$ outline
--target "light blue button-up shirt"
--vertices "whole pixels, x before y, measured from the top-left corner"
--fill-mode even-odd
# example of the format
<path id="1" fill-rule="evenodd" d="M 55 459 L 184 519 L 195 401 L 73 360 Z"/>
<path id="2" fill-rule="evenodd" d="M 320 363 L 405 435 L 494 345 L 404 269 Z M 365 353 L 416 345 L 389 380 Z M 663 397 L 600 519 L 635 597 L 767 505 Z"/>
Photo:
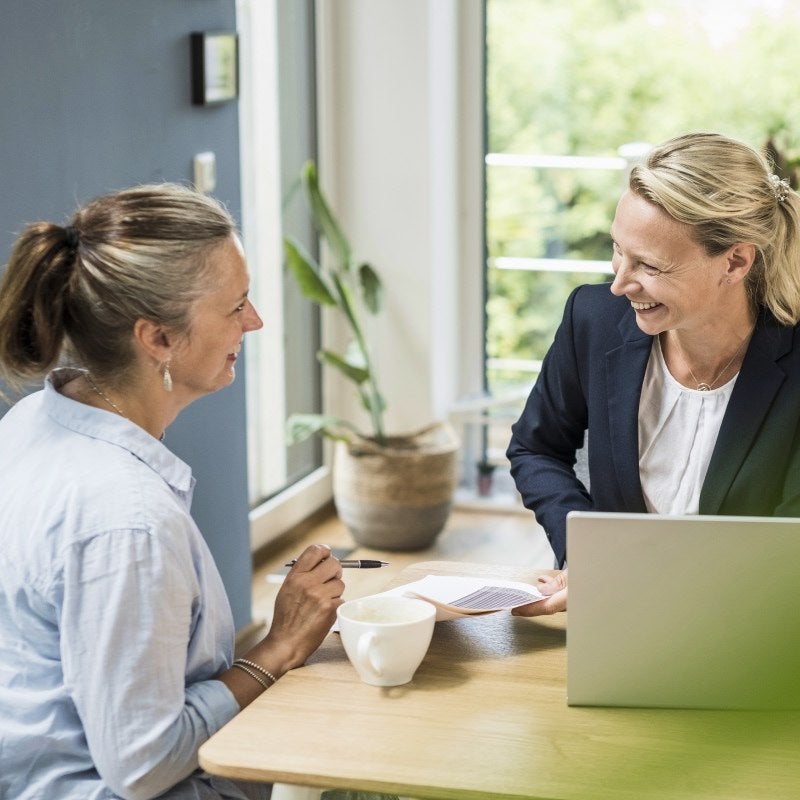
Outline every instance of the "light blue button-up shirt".
<path id="1" fill-rule="evenodd" d="M 189 512 L 194 482 L 189 467 L 145 431 L 120 416 L 67 399 L 55 390 L 76 372 L 58 369 L 48 379 L 43 390 L 20 400 L 0 421 L 0 798 L 51 800 L 166 797 L 171 798 L 245 797 L 233 786 L 197 772 L 197 748 L 240 710 L 225 684 L 215 679 L 232 661 L 234 628 L 228 600 L 210 553 Z"/>

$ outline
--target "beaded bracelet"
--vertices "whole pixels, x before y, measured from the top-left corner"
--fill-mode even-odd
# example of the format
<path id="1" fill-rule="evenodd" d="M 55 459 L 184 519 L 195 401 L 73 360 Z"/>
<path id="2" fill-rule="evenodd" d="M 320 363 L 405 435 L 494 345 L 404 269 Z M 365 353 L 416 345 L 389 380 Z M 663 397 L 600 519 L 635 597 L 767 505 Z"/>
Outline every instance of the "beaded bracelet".
<path id="1" fill-rule="evenodd" d="M 249 675 L 261 685 L 265 690 L 270 688 L 270 684 L 263 680 L 263 678 L 256 672 L 243 664 L 234 661 L 231 667 L 235 667 L 245 672 Z"/>
<path id="2" fill-rule="evenodd" d="M 253 669 L 260 673 L 264 676 L 271 682 L 270 685 L 275 683 L 277 679 L 272 673 L 260 665 L 254 662 L 244 658 L 239 658 L 234 661 L 234 665 L 238 663 Z"/>

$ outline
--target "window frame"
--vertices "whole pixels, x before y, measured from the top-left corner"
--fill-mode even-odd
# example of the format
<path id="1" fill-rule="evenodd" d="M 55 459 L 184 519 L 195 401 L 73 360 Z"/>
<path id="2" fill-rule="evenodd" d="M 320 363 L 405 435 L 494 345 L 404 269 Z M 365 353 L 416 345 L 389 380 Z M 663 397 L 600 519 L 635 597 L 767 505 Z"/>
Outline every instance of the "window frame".
<path id="1" fill-rule="evenodd" d="M 245 350 L 247 383 L 248 465 L 251 504 L 250 519 L 250 543 L 252 552 L 265 546 L 329 501 L 332 494 L 329 466 L 323 464 L 313 469 L 310 473 L 290 482 L 285 423 L 287 412 L 286 392 L 285 297 L 282 244 L 283 232 L 283 199 L 281 195 L 281 145 L 278 48 L 268 44 L 278 41 L 278 0 L 237 0 L 237 16 L 241 48 L 240 129 L 240 152 L 242 199 L 242 236 L 251 275 L 251 299 L 267 324 L 256 336 L 248 338 Z M 312 338 L 309 343 L 316 349 Z"/>

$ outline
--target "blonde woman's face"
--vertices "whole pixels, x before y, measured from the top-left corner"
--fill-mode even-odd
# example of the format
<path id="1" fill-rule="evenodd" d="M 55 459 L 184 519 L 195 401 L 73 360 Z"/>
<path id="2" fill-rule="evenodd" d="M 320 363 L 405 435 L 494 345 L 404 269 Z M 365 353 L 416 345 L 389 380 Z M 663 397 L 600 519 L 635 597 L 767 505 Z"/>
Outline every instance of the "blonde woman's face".
<path id="1" fill-rule="evenodd" d="M 248 298 L 250 280 L 239 239 L 232 237 L 210 253 L 212 289 L 194 303 L 190 332 L 185 341 L 176 351 L 170 365 L 174 391 L 184 394 L 192 399 L 218 390 L 232 383 L 235 378 L 235 366 L 241 350 L 244 334 L 261 328 L 264 324 Z"/>
<path id="2" fill-rule="evenodd" d="M 636 315 L 636 322 L 643 332 L 654 335 L 673 329 L 700 331 L 717 323 L 722 304 L 722 291 L 727 277 L 728 263 L 726 254 L 711 257 L 691 237 L 691 227 L 675 220 L 660 208 L 627 190 L 619 202 L 611 231 L 614 244 L 612 266 L 615 276 L 611 289 L 614 294 L 627 297 Z"/>

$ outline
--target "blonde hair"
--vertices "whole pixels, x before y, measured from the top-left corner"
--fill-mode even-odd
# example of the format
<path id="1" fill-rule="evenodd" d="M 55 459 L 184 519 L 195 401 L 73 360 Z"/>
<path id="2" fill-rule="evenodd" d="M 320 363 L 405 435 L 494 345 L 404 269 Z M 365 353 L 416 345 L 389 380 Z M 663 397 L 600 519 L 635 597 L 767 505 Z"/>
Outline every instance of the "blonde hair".
<path id="1" fill-rule="evenodd" d="M 235 233 L 235 224 L 226 210 L 214 199 L 178 184 L 163 183 L 127 189 L 95 199 L 75 213 L 66 228 L 46 221 L 30 224 L 18 237 L 0 284 L 0 364 L 7 383 L 14 385 L 46 374 L 66 353 L 108 383 L 123 382 L 133 362 L 132 333 L 137 319 L 149 319 L 179 333 L 189 332 L 192 303 L 209 288 L 208 253 Z"/>
<path id="2" fill-rule="evenodd" d="M 766 158 L 748 144 L 713 133 L 693 133 L 671 139 L 649 152 L 644 161 L 633 168 L 629 180 L 629 188 L 641 197 L 662 208 L 675 219 L 692 226 L 696 242 L 710 255 L 719 255 L 737 242 L 752 243 L 756 250 L 756 257 L 746 281 L 747 292 L 755 306 L 766 306 L 782 324 L 795 325 L 800 321 L 800 197 L 784 182 L 776 179 Z"/>

